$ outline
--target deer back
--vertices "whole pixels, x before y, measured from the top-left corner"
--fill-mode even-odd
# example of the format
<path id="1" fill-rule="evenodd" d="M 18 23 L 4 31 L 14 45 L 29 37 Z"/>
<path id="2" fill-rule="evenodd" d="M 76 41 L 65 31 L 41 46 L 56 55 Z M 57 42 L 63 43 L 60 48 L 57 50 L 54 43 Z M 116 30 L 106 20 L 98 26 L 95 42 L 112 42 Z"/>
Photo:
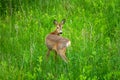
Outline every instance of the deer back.
<path id="1" fill-rule="evenodd" d="M 49 49 L 55 49 L 53 48 L 57 49 L 61 49 L 65 47 L 68 47 L 70 45 L 70 41 L 67 39 L 57 35 L 49 34 L 46 38 L 46 44 Z"/>

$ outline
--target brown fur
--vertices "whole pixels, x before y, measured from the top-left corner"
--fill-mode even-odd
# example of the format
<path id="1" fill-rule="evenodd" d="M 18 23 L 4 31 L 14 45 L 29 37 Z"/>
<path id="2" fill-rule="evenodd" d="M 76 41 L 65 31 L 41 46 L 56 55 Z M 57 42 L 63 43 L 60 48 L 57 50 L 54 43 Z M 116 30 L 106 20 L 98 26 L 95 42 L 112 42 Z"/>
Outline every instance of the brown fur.
<path id="1" fill-rule="evenodd" d="M 56 55 L 59 54 L 64 61 L 67 62 L 68 62 L 68 60 L 65 54 L 67 46 L 68 47 L 70 43 L 70 41 L 69 40 L 60 36 L 60 33 L 62 33 L 58 31 L 63 31 L 58 29 L 63 29 L 59 27 L 63 27 L 62 26 L 64 22 L 62 22 L 59 24 L 56 22 L 54 22 L 57 28 L 56 29 L 56 30 L 47 35 L 46 39 L 45 40 L 46 45 L 48 49 L 47 54 L 47 59 L 50 54 L 50 51 L 53 50 L 55 51 L 55 57 L 56 59 Z M 62 19 L 62 21 L 63 21 L 63 20 Z"/>

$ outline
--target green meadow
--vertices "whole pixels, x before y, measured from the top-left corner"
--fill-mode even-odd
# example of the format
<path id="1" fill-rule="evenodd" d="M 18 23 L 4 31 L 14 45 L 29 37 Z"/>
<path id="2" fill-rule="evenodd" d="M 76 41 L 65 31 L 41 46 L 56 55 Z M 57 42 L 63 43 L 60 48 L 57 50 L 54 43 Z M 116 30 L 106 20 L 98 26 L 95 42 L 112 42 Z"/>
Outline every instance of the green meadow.
<path id="1" fill-rule="evenodd" d="M 120 80 L 120 0 L 1 0 L 0 3 L 0 80 Z M 55 30 L 56 28 L 52 21 L 55 19 L 59 22 L 63 19 L 66 19 L 66 23 L 63 26 L 63 32 L 62 36 L 69 39 L 71 42 L 71 46 L 67 48 L 66 55 L 69 60 L 68 64 L 64 62 L 58 54 L 56 61 L 54 58 L 54 52 L 51 53 L 47 62 L 46 57 L 47 48 L 45 44 L 45 39 L 46 35 Z"/>

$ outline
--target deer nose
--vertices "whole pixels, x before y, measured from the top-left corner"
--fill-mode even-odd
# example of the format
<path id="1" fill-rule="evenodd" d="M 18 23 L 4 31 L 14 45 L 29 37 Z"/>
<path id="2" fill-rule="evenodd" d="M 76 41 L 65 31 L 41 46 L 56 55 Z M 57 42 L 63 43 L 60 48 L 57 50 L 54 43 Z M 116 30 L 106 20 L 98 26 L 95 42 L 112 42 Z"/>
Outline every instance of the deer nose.
<path id="1" fill-rule="evenodd" d="M 59 33 L 62 34 L 62 32 Z"/>
<path id="2" fill-rule="evenodd" d="M 60 34 L 62 34 L 62 30 L 60 30 Z"/>
<path id="3" fill-rule="evenodd" d="M 62 34 L 62 30 L 61 29 L 59 33 Z"/>

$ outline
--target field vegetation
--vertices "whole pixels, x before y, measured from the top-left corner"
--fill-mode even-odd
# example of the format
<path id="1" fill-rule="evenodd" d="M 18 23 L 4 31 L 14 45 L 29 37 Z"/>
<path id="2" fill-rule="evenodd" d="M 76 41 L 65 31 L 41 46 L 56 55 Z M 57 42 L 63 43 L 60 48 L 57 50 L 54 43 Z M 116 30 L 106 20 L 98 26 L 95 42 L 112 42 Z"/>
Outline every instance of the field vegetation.
<path id="1" fill-rule="evenodd" d="M 0 3 L 0 80 L 120 80 L 120 0 L 1 0 Z M 62 36 L 71 40 L 71 46 L 67 50 L 66 55 L 70 62 L 66 64 L 58 55 L 55 62 L 54 56 L 54 52 L 52 52 L 47 62 L 46 57 L 47 48 L 45 45 L 45 39 L 46 35 L 53 31 L 55 27 L 53 23 L 54 18 L 60 22 L 62 19 L 66 19 L 66 22 L 63 27 L 63 32 Z"/>

